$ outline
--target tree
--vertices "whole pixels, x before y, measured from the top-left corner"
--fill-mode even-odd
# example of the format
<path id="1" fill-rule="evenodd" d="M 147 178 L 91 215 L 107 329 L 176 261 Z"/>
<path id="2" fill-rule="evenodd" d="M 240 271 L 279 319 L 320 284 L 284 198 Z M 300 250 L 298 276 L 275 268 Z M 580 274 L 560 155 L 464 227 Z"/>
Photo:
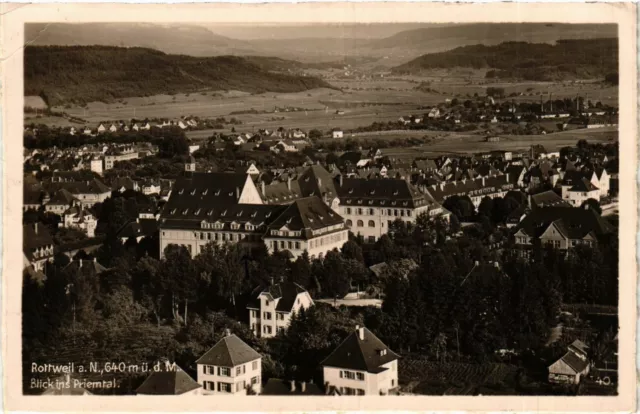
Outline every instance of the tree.
<path id="1" fill-rule="evenodd" d="M 309 138 L 313 139 L 317 139 L 322 138 L 323 134 L 322 131 L 321 131 L 317 129 L 313 129 L 309 131 Z"/>
<path id="2" fill-rule="evenodd" d="M 246 252 L 240 244 L 219 244 L 212 242 L 206 245 L 195 259 L 196 265 L 196 272 L 200 274 L 202 278 L 208 282 L 214 292 L 217 296 L 226 300 L 233 308 L 236 313 L 236 297 L 240 294 L 245 283 L 246 276 L 245 259 Z"/>
<path id="3" fill-rule="evenodd" d="M 349 240 L 343 245 L 341 249 L 342 257 L 347 260 L 352 259 L 362 263 L 364 262 L 363 256 L 362 249 L 355 241 Z"/>
<path id="4" fill-rule="evenodd" d="M 603 214 L 602 213 L 602 209 L 599 202 L 596 199 L 590 198 L 586 200 L 585 200 L 581 206 L 581 208 L 585 209 L 589 209 L 594 211 L 599 215 Z"/>
<path id="5" fill-rule="evenodd" d="M 201 275 L 197 273 L 195 264 L 185 246 L 169 245 L 165 250 L 160 272 L 163 281 L 171 292 L 171 306 L 174 319 L 178 321 L 184 321 L 185 326 L 188 322 L 188 304 L 196 300 L 199 293 Z M 184 314 L 180 317 L 179 310 L 180 301 L 184 304 Z"/>

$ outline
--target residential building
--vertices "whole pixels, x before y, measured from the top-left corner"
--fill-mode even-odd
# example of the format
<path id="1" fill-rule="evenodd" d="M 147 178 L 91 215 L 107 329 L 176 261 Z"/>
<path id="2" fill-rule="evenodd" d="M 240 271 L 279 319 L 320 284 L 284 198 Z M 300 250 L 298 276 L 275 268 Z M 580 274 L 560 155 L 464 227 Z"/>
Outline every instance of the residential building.
<path id="1" fill-rule="evenodd" d="M 581 379 L 585 376 L 589 374 L 590 368 L 590 364 L 587 352 L 589 347 L 580 340 L 575 340 L 568 348 L 567 352 L 557 361 L 548 368 L 549 373 L 548 378 L 549 382 L 561 384 L 579 384 Z"/>
<path id="2" fill-rule="evenodd" d="M 510 191 L 516 188 L 515 183 L 520 177 L 513 177 L 508 173 L 494 176 L 471 179 L 463 179 L 450 182 L 443 182 L 422 188 L 424 192 L 432 197 L 435 202 L 442 204 L 448 198 L 455 195 L 460 196 L 468 196 L 471 200 L 475 208 L 478 208 L 483 198 L 488 197 L 492 198 L 503 197 Z"/>
<path id="3" fill-rule="evenodd" d="M 315 304 L 308 292 L 298 284 L 292 283 L 281 282 L 276 284 L 272 284 L 265 289 L 260 289 L 260 293 L 256 295 L 254 290 L 254 296 L 247 306 L 249 313 L 250 326 L 252 330 L 257 337 L 269 338 L 285 332 L 290 323 L 291 317 L 301 309 L 307 309 Z"/>
<path id="4" fill-rule="evenodd" d="M 113 168 L 115 163 L 122 161 L 126 161 L 139 158 L 139 153 L 134 147 L 130 146 L 125 146 L 127 147 L 110 149 L 104 156 L 104 170 L 108 170 Z"/>
<path id="5" fill-rule="evenodd" d="M 580 207 L 587 199 L 594 199 L 599 202 L 601 191 L 587 178 L 580 172 L 573 171 L 567 171 L 561 183 L 562 199 L 575 207 Z"/>
<path id="6" fill-rule="evenodd" d="M 59 224 L 59 227 L 68 228 L 74 228 L 82 231 L 90 238 L 95 237 L 95 230 L 97 226 L 97 218 L 85 208 L 80 206 L 72 206 L 62 214 L 62 220 Z"/>
<path id="7" fill-rule="evenodd" d="M 197 381 L 203 388 L 203 395 L 256 395 L 261 393 L 262 374 L 261 355 L 239 338 L 228 330 L 225 336 L 200 358 L 196 361 L 197 367 Z"/>
<path id="8" fill-rule="evenodd" d="M 104 174 L 103 173 L 103 160 L 99 158 L 93 158 L 91 161 L 90 166 L 90 170 L 100 175 Z"/>
<path id="9" fill-rule="evenodd" d="M 321 364 L 323 369 L 324 384 L 326 389 L 333 387 L 340 391 L 340 395 L 358 395 L 365 396 L 396 394 L 398 387 L 398 370 L 397 361 L 399 357 L 372 333 L 367 328 L 356 326 L 356 330 L 349 335 Z"/>
<path id="10" fill-rule="evenodd" d="M 348 229 L 345 225 L 345 220 L 324 203 L 319 197 L 308 197 L 293 201 L 272 221 L 266 225 L 266 232 L 263 237 L 264 242 L 270 252 L 288 250 L 293 258 L 297 258 L 306 250 L 312 258 L 321 257 L 329 251 L 335 249 L 340 249 L 348 240 Z"/>
<path id="11" fill-rule="evenodd" d="M 53 261 L 54 253 L 54 244 L 50 232 L 44 224 L 36 222 L 37 223 L 23 225 L 23 252 L 27 260 L 33 267 L 35 271 L 45 272 L 46 263 Z"/>
<path id="12" fill-rule="evenodd" d="M 178 366 L 174 363 L 172 364 L 167 361 L 161 361 L 153 366 L 153 371 L 135 391 L 137 395 L 186 395 L 184 396 L 199 395 L 202 393 L 202 385 L 194 380 Z"/>
<path id="13" fill-rule="evenodd" d="M 548 190 L 540 193 L 529 196 L 529 204 L 532 209 L 544 207 L 567 207 L 571 208 L 572 204 L 562 199 L 556 192 L 552 190 Z"/>
<path id="14" fill-rule="evenodd" d="M 183 245 L 194 255 L 198 254 L 207 243 L 218 242 L 265 243 L 270 251 L 281 250 L 288 250 L 294 259 L 306 250 L 313 256 L 321 255 L 334 248 L 339 248 L 348 240 L 348 232 L 344 225 L 344 220 L 316 197 L 309 197 L 293 201 L 289 201 L 290 205 L 265 205 L 262 198 L 250 176 L 246 174 L 224 173 L 188 173 L 175 182 L 171 195 L 160 216 L 160 242 L 161 254 L 169 244 Z"/>
<path id="15" fill-rule="evenodd" d="M 344 134 L 342 130 L 333 130 L 332 133 L 332 138 L 336 139 L 343 138 L 344 136 Z"/>
<path id="16" fill-rule="evenodd" d="M 390 178 L 373 178 L 369 179 L 347 178 L 340 177 L 336 182 L 336 189 L 339 199 L 339 212 L 345 218 L 347 227 L 355 234 L 362 235 L 367 242 L 374 242 L 388 232 L 389 226 L 397 219 L 410 223 L 414 223 L 417 217 L 424 213 L 433 218 L 442 215 L 447 216 L 447 212 L 443 208 L 427 195 L 421 192 L 406 180 Z"/>
<path id="17" fill-rule="evenodd" d="M 596 212 L 592 209 L 559 207 L 553 207 L 543 207 L 534 209 L 522 219 L 516 227 L 514 236 L 516 245 L 525 249 L 531 248 L 536 238 L 543 246 L 550 245 L 559 250 L 567 250 L 579 245 L 595 246 L 600 239 L 613 233 L 615 229 Z"/>
<path id="18" fill-rule="evenodd" d="M 59 215 L 63 215 L 65 211 L 69 209 L 79 203 L 76 197 L 68 191 L 63 188 L 56 192 L 50 200 L 46 203 L 45 207 L 45 211 L 53 213 Z"/>

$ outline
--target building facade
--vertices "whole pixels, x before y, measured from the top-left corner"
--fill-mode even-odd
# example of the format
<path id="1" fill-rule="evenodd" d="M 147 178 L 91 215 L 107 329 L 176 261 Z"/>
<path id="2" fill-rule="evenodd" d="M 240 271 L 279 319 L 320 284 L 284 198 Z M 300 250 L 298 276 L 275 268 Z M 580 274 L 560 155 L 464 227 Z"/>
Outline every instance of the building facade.
<path id="1" fill-rule="evenodd" d="M 284 283 L 272 284 L 267 289 L 262 289 L 258 295 L 248 305 L 250 326 L 252 330 L 257 337 L 269 338 L 285 332 L 290 323 L 291 317 L 301 309 L 309 309 L 314 303 L 309 293 L 303 288 L 295 283 Z"/>

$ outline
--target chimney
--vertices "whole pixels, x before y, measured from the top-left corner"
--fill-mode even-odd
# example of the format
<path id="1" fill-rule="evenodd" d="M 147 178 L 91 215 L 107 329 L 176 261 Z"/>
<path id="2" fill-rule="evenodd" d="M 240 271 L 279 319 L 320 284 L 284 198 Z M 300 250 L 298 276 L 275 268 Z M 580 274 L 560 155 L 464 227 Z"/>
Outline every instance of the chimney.
<path id="1" fill-rule="evenodd" d="M 37 221 L 34 225 L 34 228 L 35 234 L 38 234 L 38 225 Z"/>
<path id="2" fill-rule="evenodd" d="M 301 382 L 301 392 L 304 392 L 302 393 L 306 392 L 306 382 L 302 381 L 304 382 Z"/>
<path id="3" fill-rule="evenodd" d="M 340 186 L 341 188 L 343 185 L 343 174 L 340 174 L 339 178 Z"/>
<path id="4" fill-rule="evenodd" d="M 290 390 L 292 393 L 296 391 L 295 381 L 293 380 L 291 380 L 290 383 Z"/>
<path id="5" fill-rule="evenodd" d="M 291 182 L 292 180 L 290 175 L 287 179 L 287 187 L 290 192 L 291 190 Z"/>
<path id="6" fill-rule="evenodd" d="M 482 180 L 482 185 L 484 188 L 485 184 L 485 178 L 483 175 Z"/>
<path id="7" fill-rule="evenodd" d="M 230 329 L 226 328 L 228 329 L 225 329 L 225 336 L 227 337 L 231 336 L 231 332 Z"/>
<path id="8" fill-rule="evenodd" d="M 95 263 L 97 263 L 97 259 L 95 256 L 93 259 L 94 264 Z"/>
<path id="9" fill-rule="evenodd" d="M 358 335 L 360 340 L 363 341 L 364 339 L 364 327 L 359 327 L 358 330 Z"/>
<path id="10" fill-rule="evenodd" d="M 479 266 L 479 261 L 475 261 L 475 266 L 474 264 L 475 267 Z"/>
<path id="11" fill-rule="evenodd" d="M 317 181 L 319 188 L 322 184 L 322 182 L 321 178 L 318 178 Z"/>
<path id="12" fill-rule="evenodd" d="M 240 198 L 240 191 L 239 187 L 236 187 L 236 198 L 240 199 L 238 198 Z"/>
<path id="13" fill-rule="evenodd" d="M 274 279 L 272 276 L 270 279 L 270 285 L 273 285 L 274 283 Z"/>
<path id="14" fill-rule="evenodd" d="M 496 260 L 494 263 L 494 267 L 498 269 L 500 268 L 499 264 Z"/>
<path id="15" fill-rule="evenodd" d="M 83 260 L 81 259 L 79 259 L 79 268 L 82 268 Z"/>
<path id="16" fill-rule="evenodd" d="M 265 181 L 262 181 L 261 184 L 262 194 L 265 195 L 266 188 Z"/>

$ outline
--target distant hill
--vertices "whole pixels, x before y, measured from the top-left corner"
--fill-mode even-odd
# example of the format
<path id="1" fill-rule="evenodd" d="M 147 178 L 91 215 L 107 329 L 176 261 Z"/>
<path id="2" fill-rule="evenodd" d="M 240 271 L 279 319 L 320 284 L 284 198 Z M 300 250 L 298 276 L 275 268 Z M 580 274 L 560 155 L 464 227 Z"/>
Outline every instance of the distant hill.
<path id="1" fill-rule="evenodd" d="M 235 56 L 195 57 L 180 55 L 169 55 L 155 50 L 143 48 L 124 48 L 105 46 L 27 46 L 25 50 L 25 95 L 42 95 L 50 106 L 69 102 L 80 103 L 95 101 L 111 101 L 118 98 L 177 93 L 188 93 L 206 90 L 238 90 L 255 93 L 268 92 L 295 92 L 331 86 L 318 78 L 272 72 L 273 64 L 258 65 L 249 59 Z"/>
<path id="2" fill-rule="evenodd" d="M 30 23 L 25 26 L 25 43 L 35 46 L 57 45 L 62 46 L 91 46 L 95 45 L 125 47 L 139 47 L 155 49 L 170 54 L 176 54 L 198 56 L 235 55 L 249 55 L 257 53 L 250 44 L 244 41 L 230 38 L 216 34 L 206 28 L 192 25 L 168 26 L 160 24 L 142 23 L 88 23 L 76 24 L 54 23 Z"/>
<path id="3" fill-rule="evenodd" d="M 506 42 L 493 46 L 477 45 L 460 47 L 446 52 L 426 54 L 397 67 L 392 68 L 392 72 L 399 74 L 416 74 L 433 69 L 458 67 L 479 69 L 483 68 L 492 69 L 486 76 L 500 78 L 518 78 L 528 80 L 550 80 L 580 78 L 601 78 L 609 73 L 618 71 L 618 39 L 602 39 L 558 40 L 555 45 L 543 43 Z"/>

